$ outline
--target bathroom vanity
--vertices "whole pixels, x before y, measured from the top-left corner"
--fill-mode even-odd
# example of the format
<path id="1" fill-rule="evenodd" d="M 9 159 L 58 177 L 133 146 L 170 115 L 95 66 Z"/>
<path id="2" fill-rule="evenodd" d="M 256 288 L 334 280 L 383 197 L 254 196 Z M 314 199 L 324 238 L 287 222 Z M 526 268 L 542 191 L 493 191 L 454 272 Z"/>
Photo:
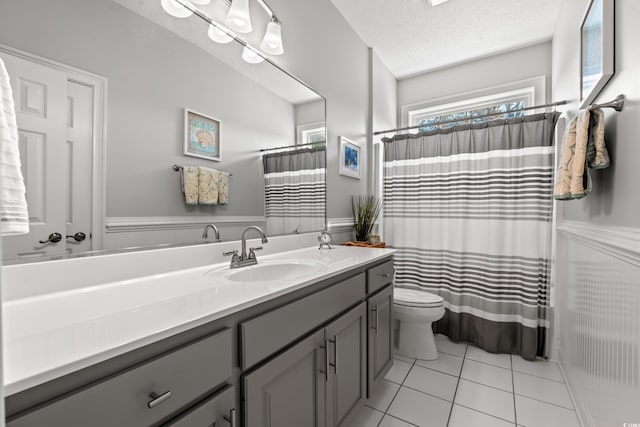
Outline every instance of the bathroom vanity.
<path id="1" fill-rule="evenodd" d="M 26 361 L 10 354 L 5 371 L 20 370 L 20 378 L 14 378 L 6 402 L 9 426 L 212 426 L 340 426 L 354 414 L 392 365 L 393 250 L 339 247 L 331 250 L 319 250 L 315 247 L 264 256 L 256 266 L 230 270 L 228 262 L 130 280 L 130 302 L 115 298 L 116 289 L 127 294 L 126 287 L 110 284 L 83 291 L 86 297 L 93 295 L 106 306 L 115 301 L 127 308 L 102 312 L 99 308 L 80 323 L 75 320 L 65 327 L 70 335 L 68 360 L 50 355 L 56 366 L 45 366 L 29 360 L 26 351 L 49 351 L 46 331 L 15 340 Z M 25 306 L 9 306 L 9 319 L 20 311 L 37 308 L 39 296 L 11 302 Z M 141 288 L 150 301 L 139 305 L 135 295 Z M 68 298 L 78 297 L 73 289 L 56 296 Z M 98 351 L 97 341 L 111 343 Z"/>

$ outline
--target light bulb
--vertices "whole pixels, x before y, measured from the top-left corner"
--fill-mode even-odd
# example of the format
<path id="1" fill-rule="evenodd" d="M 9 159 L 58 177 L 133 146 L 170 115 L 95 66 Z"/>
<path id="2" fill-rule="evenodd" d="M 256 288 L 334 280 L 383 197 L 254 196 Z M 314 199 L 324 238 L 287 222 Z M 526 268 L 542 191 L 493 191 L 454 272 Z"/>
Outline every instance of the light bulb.
<path id="1" fill-rule="evenodd" d="M 225 24 L 234 31 L 240 33 L 248 33 L 252 31 L 251 18 L 250 19 L 249 0 L 233 0 L 225 21 Z"/>
<path id="2" fill-rule="evenodd" d="M 161 0 L 161 4 L 163 9 L 169 14 L 177 18 L 185 18 L 191 16 L 193 12 L 175 0 Z M 181 0 L 185 4 L 191 7 L 193 5 L 187 0 Z"/>
<path id="3" fill-rule="evenodd" d="M 215 42 L 225 44 L 230 42 L 234 39 L 230 35 L 226 33 L 221 29 L 214 25 L 210 24 L 208 31 L 209 38 Z"/>
<path id="4" fill-rule="evenodd" d="M 253 49 L 247 46 L 245 46 L 243 50 L 242 57 L 244 61 L 248 63 L 255 64 L 260 63 L 264 61 L 264 57 L 257 52 Z"/>
<path id="5" fill-rule="evenodd" d="M 265 34 L 260 46 L 263 51 L 269 54 L 274 55 L 280 55 L 284 52 L 282 39 L 281 34 L 281 24 L 277 20 L 273 20 L 268 23 Z"/>

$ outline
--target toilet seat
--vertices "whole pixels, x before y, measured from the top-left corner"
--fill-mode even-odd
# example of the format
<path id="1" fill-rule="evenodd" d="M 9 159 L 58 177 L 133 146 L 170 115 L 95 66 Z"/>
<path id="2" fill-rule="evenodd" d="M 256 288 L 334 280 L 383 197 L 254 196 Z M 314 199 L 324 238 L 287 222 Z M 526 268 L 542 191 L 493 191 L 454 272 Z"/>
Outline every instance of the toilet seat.
<path id="1" fill-rule="evenodd" d="M 403 306 L 424 308 L 439 307 L 443 305 L 443 298 L 437 295 L 424 291 L 416 289 L 400 288 L 396 288 L 394 291 L 394 304 Z"/>

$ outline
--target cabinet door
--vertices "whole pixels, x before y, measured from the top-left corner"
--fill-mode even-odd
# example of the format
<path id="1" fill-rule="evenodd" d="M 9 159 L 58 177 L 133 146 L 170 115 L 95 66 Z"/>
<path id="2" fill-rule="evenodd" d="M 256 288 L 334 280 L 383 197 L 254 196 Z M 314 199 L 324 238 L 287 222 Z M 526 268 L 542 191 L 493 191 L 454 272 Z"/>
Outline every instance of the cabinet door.
<path id="1" fill-rule="evenodd" d="M 325 346 L 329 363 L 329 374 L 327 380 L 327 406 L 326 427 L 336 427 L 342 425 L 355 408 L 366 398 L 366 303 L 362 303 L 327 326 L 325 330 Z"/>
<path id="2" fill-rule="evenodd" d="M 389 285 L 381 291 L 372 297 L 368 299 L 368 316 L 369 320 L 368 339 L 368 364 L 369 368 L 368 377 L 368 396 L 370 396 L 375 384 L 382 380 L 390 368 L 393 362 L 393 329 L 392 325 L 393 319 L 393 285 Z"/>
<path id="3" fill-rule="evenodd" d="M 165 427 L 218 427 L 239 426 L 239 420 L 233 420 L 237 416 L 234 406 L 235 395 L 233 386 L 229 385 L 223 389 L 204 401 L 184 413 L 177 418 L 162 426 Z"/>
<path id="4" fill-rule="evenodd" d="M 324 330 L 320 330 L 257 369 L 243 376 L 243 392 L 244 402 L 243 411 L 245 427 L 324 427 L 325 397 L 325 371 Z"/>

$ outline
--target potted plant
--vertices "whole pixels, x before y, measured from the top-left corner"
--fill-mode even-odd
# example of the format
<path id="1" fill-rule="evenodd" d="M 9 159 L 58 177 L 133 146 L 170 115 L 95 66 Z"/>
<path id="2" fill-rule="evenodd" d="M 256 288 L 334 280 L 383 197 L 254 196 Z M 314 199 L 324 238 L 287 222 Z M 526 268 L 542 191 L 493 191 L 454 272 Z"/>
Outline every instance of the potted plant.
<path id="1" fill-rule="evenodd" d="M 381 206 L 380 200 L 376 197 L 372 195 L 360 195 L 356 196 L 352 196 L 352 208 L 354 219 L 354 232 L 356 241 L 368 241 L 370 235 L 377 218 L 380 212 Z"/>

